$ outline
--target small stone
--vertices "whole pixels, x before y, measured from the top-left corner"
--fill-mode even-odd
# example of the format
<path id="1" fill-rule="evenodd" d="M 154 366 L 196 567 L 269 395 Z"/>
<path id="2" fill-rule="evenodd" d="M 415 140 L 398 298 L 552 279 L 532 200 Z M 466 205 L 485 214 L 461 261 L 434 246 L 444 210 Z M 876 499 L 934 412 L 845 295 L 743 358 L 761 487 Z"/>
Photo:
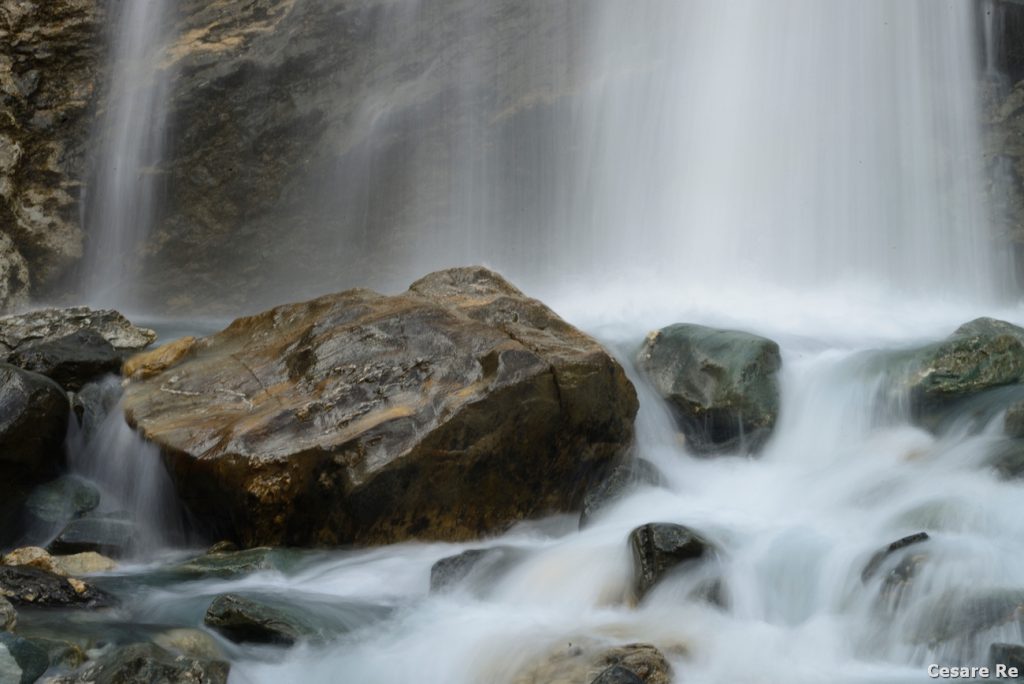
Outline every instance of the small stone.
<path id="1" fill-rule="evenodd" d="M 637 597 L 641 598 L 672 569 L 684 563 L 696 561 L 714 553 L 713 547 L 707 540 L 688 528 L 680 525 L 668 523 L 649 523 L 633 530 L 629 537 L 634 563 L 634 586 Z"/>

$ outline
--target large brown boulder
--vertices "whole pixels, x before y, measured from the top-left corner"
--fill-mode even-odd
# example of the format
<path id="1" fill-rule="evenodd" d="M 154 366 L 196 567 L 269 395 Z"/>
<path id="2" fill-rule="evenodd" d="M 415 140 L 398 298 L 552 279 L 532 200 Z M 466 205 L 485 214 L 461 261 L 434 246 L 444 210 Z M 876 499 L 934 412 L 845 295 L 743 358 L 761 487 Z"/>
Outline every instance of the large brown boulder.
<path id="1" fill-rule="evenodd" d="M 414 283 L 406 293 L 389 297 L 366 290 L 348 291 L 238 319 L 225 330 L 170 356 L 165 368 L 143 359 L 146 372 L 127 384 L 123 401 L 129 423 L 161 447 L 182 499 L 200 521 L 246 545 L 322 545 L 390 542 L 411 537 L 454 540 L 474 538 L 530 516 L 577 508 L 587 487 L 614 463 L 631 442 L 637 395 L 618 364 L 594 341 L 483 267 L 436 272 Z"/>

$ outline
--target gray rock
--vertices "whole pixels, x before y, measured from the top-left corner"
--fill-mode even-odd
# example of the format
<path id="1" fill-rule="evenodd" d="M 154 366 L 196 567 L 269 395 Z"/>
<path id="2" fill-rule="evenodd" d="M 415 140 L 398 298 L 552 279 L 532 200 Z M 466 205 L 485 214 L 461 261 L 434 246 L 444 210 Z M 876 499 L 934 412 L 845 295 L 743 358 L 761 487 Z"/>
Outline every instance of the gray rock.
<path id="1" fill-rule="evenodd" d="M 38 520 L 48 523 L 64 523 L 96 508 L 100 502 L 100 493 L 94 485 L 76 476 L 66 475 L 34 488 L 26 500 L 25 507 L 28 513 Z"/>
<path id="2" fill-rule="evenodd" d="M 511 547 L 490 547 L 492 548 L 467 550 L 459 554 L 441 559 L 433 564 L 430 573 L 430 592 L 443 591 L 464 583 L 471 578 L 483 583 L 494 579 L 498 576 L 520 557 L 518 550 Z"/>
<path id="3" fill-rule="evenodd" d="M 240 643 L 260 643 L 290 645 L 301 639 L 308 639 L 317 636 L 318 630 L 299 616 L 289 611 L 236 594 L 227 594 L 216 597 L 205 614 L 204 623 L 232 641 Z"/>
<path id="4" fill-rule="evenodd" d="M 614 503 L 637 486 L 646 485 L 654 486 L 661 483 L 661 475 L 655 466 L 648 461 L 637 458 L 614 467 L 610 474 L 591 487 L 585 494 L 579 522 L 580 529 L 584 528 L 599 511 Z"/>
<path id="5" fill-rule="evenodd" d="M 947 591 L 930 598 L 916 611 L 911 620 L 912 630 L 910 637 L 912 643 L 934 646 L 956 640 L 970 640 L 980 633 L 995 627 L 1019 621 L 1024 613 L 1024 590 L 1014 589 L 965 589 Z"/>
<path id="6" fill-rule="evenodd" d="M 782 364 L 778 345 L 771 340 L 745 332 L 717 329 L 688 324 L 677 324 L 665 328 L 649 336 L 638 354 L 637 364 L 656 390 L 669 404 L 691 450 L 700 455 L 741 450 L 755 453 L 771 434 L 777 419 L 780 399 L 777 374 Z"/>
<path id="7" fill-rule="evenodd" d="M 13 631 L 17 624 L 17 613 L 13 605 L 7 599 L 0 596 L 0 631 Z"/>
<path id="8" fill-rule="evenodd" d="M 108 594 L 79 580 L 69 579 L 38 568 L 27 566 L 0 566 L 0 595 L 15 605 L 50 607 L 88 608 L 112 605 L 115 601 Z"/>
<path id="9" fill-rule="evenodd" d="M 1024 401 L 1020 401 L 1012 405 L 1007 409 L 1004 420 L 1004 431 L 1007 436 L 1013 438 L 1020 438 L 1024 437 Z"/>
<path id="10" fill-rule="evenodd" d="M 135 525 L 131 520 L 114 517 L 86 517 L 70 521 L 60 533 L 50 544 L 47 550 L 54 554 L 76 554 L 86 552 L 94 552 L 115 558 L 122 558 L 133 550 L 137 543 L 137 531 Z"/>
<path id="11" fill-rule="evenodd" d="M 633 530 L 628 537 L 633 558 L 634 580 L 634 588 L 637 598 L 642 599 L 646 593 L 670 571 L 682 564 L 704 559 L 714 554 L 714 547 L 701 536 L 688 528 L 680 525 L 668 523 L 649 523 Z"/>
<path id="12" fill-rule="evenodd" d="M 174 655 L 154 644 L 146 643 L 125 646 L 117 648 L 86 664 L 80 670 L 51 678 L 47 684 L 227 684 L 230 667 L 227 662 L 216 660 L 206 660 Z"/>
<path id="13" fill-rule="evenodd" d="M 210 577 L 227 578 L 238 577 L 260 571 L 275 570 L 284 572 L 294 567 L 299 560 L 295 552 L 287 549 L 264 547 L 242 550 L 219 550 L 215 547 L 205 554 L 191 559 L 172 567 L 171 571 L 177 574 L 192 575 L 199 577 Z"/>
<path id="14" fill-rule="evenodd" d="M 619 461 L 632 442 L 637 395 L 622 369 L 599 344 L 492 272 L 478 267 L 445 270 L 424 277 L 396 297 L 356 289 L 238 319 L 222 332 L 192 344 L 184 355 L 171 354 L 161 367 L 162 348 L 132 359 L 147 372 L 127 383 L 123 400 L 127 421 L 161 449 L 182 499 L 197 519 L 244 546 L 295 546 L 388 543 L 412 537 L 460 541 L 501 530 L 526 517 L 578 510 L 586 487 Z"/>
<path id="15" fill-rule="evenodd" d="M 140 351 L 156 340 L 156 333 L 149 329 L 136 327 L 119 312 L 111 310 L 94 310 L 87 307 L 73 307 L 64 309 L 49 308 L 16 315 L 0 317 L 0 351 L 9 354 L 46 343 L 52 343 L 82 331 L 94 332 L 104 339 L 117 351 L 126 352 Z"/>
<path id="16" fill-rule="evenodd" d="M 29 641 L 6 632 L 0 632 L 0 681 L 13 683 L 31 684 L 37 681 L 49 667 L 49 659 L 46 651 Z"/>
<path id="17" fill-rule="evenodd" d="M 6 358 L 8 362 L 21 368 L 48 376 L 68 391 L 77 391 L 91 381 L 119 371 L 127 352 L 117 350 L 97 330 L 85 328 L 60 338 L 22 344 Z"/>

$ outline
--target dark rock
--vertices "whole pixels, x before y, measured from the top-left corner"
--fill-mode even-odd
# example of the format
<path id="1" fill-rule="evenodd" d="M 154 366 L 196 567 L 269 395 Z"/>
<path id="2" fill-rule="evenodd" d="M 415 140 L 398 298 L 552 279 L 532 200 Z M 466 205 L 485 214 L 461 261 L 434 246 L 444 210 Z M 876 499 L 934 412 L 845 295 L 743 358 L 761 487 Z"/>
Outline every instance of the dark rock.
<path id="1" fill-rule="evenodd" d="M 106 418 L 114 411 L 122 394 L 120 379 L 112 376 L 103 380 L 89 383 L 72 396 L 72 407 L 81 429 L 81 440 L 86 444 L 94 437 Z"/>
<path id="2" fill-rule="evenodd" d="M 17 624 L 17 612 L 13 606 L 6 598 L 0 597 L 0 631 L 13 631 Z"/>
<path id="3" fill-rule="evenodd" d="M 715 553 L 713 546 L 701 536 L 684 526 L 668 523 L 648 523 L 632 531 L 629 538 L 634 564 L 634 585 L 636 596 L 642 599 L 645 594 L 672 569 L 684 563 L 702 559 Z"/>
<path id="4" fill-rule="evenodd" d="M 301 639 L 307 639 L 317 636 L 317 630 L 298 616 L 282 609 L 235 594 L 227 594 L 216 597 L 204 616 L 204 624 L 214 629 L 232 641 L 240 643 L 260 643 L 290 645 Z"/>
<path id="5" fill-rule="evenodd" d="M 453 556 L 444 558 L 434 563 L 430 573 L 430 592 L 441 591 L 463 583 L 470 577 L 478 579 L 482 582 L 493 579 L 509 566 L 519 555 L 516 549 L 509 547 L 493 547 L 484 549 L 472 549 Z"/>
<path id="6" fill-rule="evenodd" d="M 903 605 L 903 599 L 913 582 L 929 559 L 929 555 L 922 553 L 908 553 L 884 576 L 879 592 L 879 599 L 892 611 L 900 609 Z"/>
<path id="7" fill-rule="evenodd" d="M 36 637 L 28 637 L 28 641 L 45 652 L 51 668 L 60 668 L 66 670 L 72 670 L 80 666 L 87 660 L 87 656 L 79 646 L 71 642 L 55 639 Z"/>
<path id="8" fill-rule="evenodd" d="M 64 459 L 62 446 L 68 426 L 69 404 L 66 394 L 56 383 L 42 376 L 0 362 L 0 544 L 12 541 L 17 529 L 15 521 L 29 492 L 34 485 L 58 475 Z"/>
<path id="9" fill-rule="evenodd" d="M 602 672 L 593 680 L 591 684 L 644 684 L 643 680 L 630 670 L 619 665 L 615 665 L 606 669 Z"/>
<path id="10" fill-rule="evenodd" d="M 71 475 L 65 475 L 37 487 L 29 494 L 25 504 L 26 511 L 34 518 L 45 523 L 65 523 L 96 508 L 100 502 L 100 493 L 96 487 L 82 479 Z"/>
<path id="11" fill-rule="evenodd" d="M 44 607 L 99 607 L 113 604 L 113 599 L 104 592 L 78 580 L 71 580 L 34 567 L 24 566 L 0 566 L 0 595 L 15 605 L 26 605 Z"/>
<path id="12" fill-rule="evenodd" d="M 227 662 L 215 660 L 204 660 L 174 655 L 154 644 L 145 643 L 117 648 L 88 663 L 77 671 L 51 678 L 48 684 L 227 684 L 230 667 Z"/>
<path id="13" fill-rule="evenodd" d="M 911 352 L 913 369 L 909 385 L 910 394 L 919 410 L 926 414 L 960 400 L 974 396 L 986 390 L 1019 382 L 1024 376 L 1024 329 L 1005 322 L 989 318 L 980 318 L 960 326 L 947 340 Z"/>
<path id="14" fill-rule="evenodd" d="M 655 466 L 648 461 L 637 458 L 615 467 L 608 476 L 597 483 L 588 490 L 584 497 L 579 523 L 581 529 L 587 525 L 596 513 L 617 501 L 637 486 L 646 485 L 654 486 L 661 483 L 661 475 Z"/>
<path id="15" fill-rule="evenodd" d="M 119 559 L 127 554 L 137 545 L 136 528 L 132 521 L 113 517 L 87 517 L 71 520 L 47 548 L 50 552 L 56 554 L 75 554 L 87 552 L 93 552 Z"/>
<path id="16" fill-rule="evenodd" d="M 82 329 L 61 338 L 23 345 L 8 356 L 7 361 L 23 369 L 39 373 L 54 380 L 67 390 L 76 392 L 87 383 L 105 375 L 118 372 L 126 354 L 117 350 L 97 331 L 90 329 Z"/>
<path id="17" fill-rule="evenodd" d="M 781 366 L 779 346 L 771 340 L 745 332 L 714 329 L 692 324 L 677 324 L 665 328 L 649 336 L 638 354 L 637 364 L 658 392 L 670 405 L 691 450 L 701 455 L 741 450 L 756 451 L 770 435 L 777 419 L 780 399 L 777 373 Z"/>
<path id="18" fill-rule="evenodd" d="M 998 665 L 1002 665 L 1008 668 L 1015 668 L 1017 671 L 1017 676 L 1012 679 L 1015 681 L 1024 680 L 1024 645 L 1017 644 L 997 643 L 992 643 L 989 649 L 988 660 L 990 667 L 994 669 Z"/>
<path id="19" fill-rule="evenodd" d="M 6 632 L 0 632 L 0 681 L 13 683 L 31 684 L 37 681 L 49 667 L 49 658 L 47 652 L 30 641 Z"/>
<path id="20" fill-rule="evenodd" d="M 620 459 L 632 441 L 636 394 L 619 365 L 594 341 L 493 273 L 482 268 L 463 268 L 434 273 L 414 283 L 406 293 L 390 297 L 359 289 L 282 307 L 232 323 L 225 331 L 195 343 L 190 352 L 148 378 L 129 381 L 123 401 L 129 423 L 161 448 L 182 499 L 197 518 L 220 536 L 248 546 L 374 544 L 413 538 L 464 540 L 499 530 L 528 517 L 577 509 L 587 488 Z"/>
<path id="21" fill-rule="evenodd" d="M 861 580 L 865 583 L 872 578 L 887 558 L 893 554 L 912 545 L 920 543 L 929 540 L 929 535 L 924 532 L 919 532 L 902 538 L 890 544 L 885 548 L 878 551 L 873 555 L 862 571 Z"/>

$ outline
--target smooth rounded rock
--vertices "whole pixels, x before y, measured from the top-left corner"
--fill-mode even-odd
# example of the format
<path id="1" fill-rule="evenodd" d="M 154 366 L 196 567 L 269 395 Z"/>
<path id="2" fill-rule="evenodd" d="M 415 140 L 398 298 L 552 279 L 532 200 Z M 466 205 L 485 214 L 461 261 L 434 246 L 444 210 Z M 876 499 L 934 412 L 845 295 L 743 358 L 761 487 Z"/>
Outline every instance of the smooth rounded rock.
<path id="1" fill-rule="evenodd" d="M 10 660 L 14 661 L 18 678 L 0 679 L 0 681 L 24 684 L 32 684 L 38 680 L 49 667 L 49 658 L 47 652 L 27 639 L 21 638 L 7 632 L 0 632 L 0 651 L 9 658 L 0 658 L 0 675 L 3 675 L 6 667 L 9 678 L 12 669 Z"/>
<path id="2" fill-rule="evenodd" d="M 74 554 L 92 552 L 116 558 L 123 557 L 133 549 L 137 542 L 137 529 L 132 521 L 118 518 L 100 517 L 90 517 L 72 520 L 49 545 L 49 550 L 55 554 Z"/>
<path id="3" fill-rule="evenodd" d="M 95 509 L 100 504 L 100 492 L 94 485 L 78 477 L 66 475 L 36 487 L 29 495 L 25 504 L 26 511 L 35 518 L 47 523 L 63 523 Z"/>
<path id="4" fill-rule="evenodd" d="M 204 624 L 214 629 L 230 640 L 240 643 L 258 643 L 290 645 L 301 639 L 314 637 L 317 633 L 316 629 L 295 615 L 271 605 L 235 594 L 225 594 L 214 599 L 204 617 Z"/>
<path id="5" fill-rule="evenodd" d="M 637 365 L 671 409 L 690 450 L 698 454 L 713 454 L 739 451 L 756 452 L 772 433 L 778 416 L 780 401 L 778 374 L 781 364 L 780 349 L 774 341 L 746 332 L 711 328 L 692 324 L 675 324 L 649 335 L 637 356 Z"/>

